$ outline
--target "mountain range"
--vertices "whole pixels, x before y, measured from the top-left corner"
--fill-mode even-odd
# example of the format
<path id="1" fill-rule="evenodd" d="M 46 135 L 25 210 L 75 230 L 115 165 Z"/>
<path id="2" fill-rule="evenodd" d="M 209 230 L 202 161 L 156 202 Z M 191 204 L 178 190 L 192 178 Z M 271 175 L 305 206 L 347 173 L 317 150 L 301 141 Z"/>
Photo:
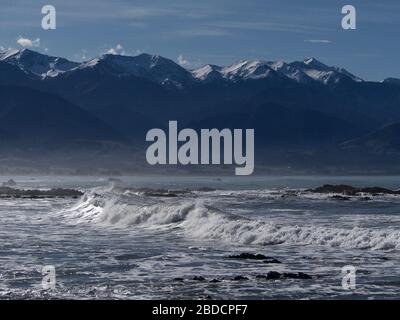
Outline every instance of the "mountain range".
<path id="1" fill-rule="evenodd" d="M 28 75 L 35 76 L 42 79 L 56 77 L 66 74 L 78 73 L 84 71 L 91 70 L 118 77 L 133 76 L 147 79 L 162 85 L 172 84 L 181 87 L 189 85 L 218 81 L 235 82 L 270 78 L 275 79 L 284 78 L 293 80 L 299 83 L 309 83 L 314 81 L 326 84 L 337 83 L 345 79 L 361 82 L 362 80 L 344 69 L 335 67 L 329 67 L 314 58 L 308 58 L 301 62 L 286 63 L 282 61 L 277 62 L 254 60 L 244 60 L 225 67 L 213 65 L 206 65 L 198 69 L 188 70 L 170 60 L 157 55 L 142 54 L 135 56 L 127 56 L 107 54 L 83 63 L 73 62 L 63 58 L 47 56 L 27 49 L 18 50 L 12 49 L 0 53 L 0 60 L 17 67 Z"/>
<path id="2" fill-rule="evenodd" d="M 91 164 L 98 161 L 102 166 L 145 169 L 145 133 L 152 128 L 165 128 L 169 120 L 178 120 L 181 127 L 202 128 L 254 128 L 256 132 L 256 163 L 263 169 L 279 168 L 295 172 L 346 171 L 356 172 L 368 170 L 379 172 L 390 172 L 398 170 L 400 147 L 398 136 L 400 124 L 400 79 L 388 78 L 381 82 L 366 81 L 342 68 L 327 66 L 313 57 L 293 62 L 250 60 L 243 60 L 228 66 L 206 65 L 198 69 L 188 70 L 171 60 L 158 55 L 142 54 L 136 56 L 106 55 L 81 63 L 24 49 L 0 52 L 0 167 L 9 165 L 5 159 L 35 160 L 29 164 L 46 162 L 47 166 L 54 166 L 67 159 L 64 166 L 81 167 L 90 158 Z"/>

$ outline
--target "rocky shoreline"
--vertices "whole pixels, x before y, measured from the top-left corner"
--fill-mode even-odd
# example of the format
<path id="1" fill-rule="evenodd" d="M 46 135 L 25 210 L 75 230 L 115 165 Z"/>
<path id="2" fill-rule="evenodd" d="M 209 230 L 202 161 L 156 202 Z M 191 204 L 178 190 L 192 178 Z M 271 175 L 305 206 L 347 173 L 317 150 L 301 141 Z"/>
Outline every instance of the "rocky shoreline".
<path id="1" fill-rule="evenodd" d="M 0 199 L 9 198 L 25 198 L 29 199 L 48 198 L 78 198 L 82 196 L 83 192 L 76 190 L 72 189 L 54 188 L 49 190 L 27 189 L 19 189 L 8 187 L 0 187 Z"/>
<path id="2" fill-rule="evenodd" d="M 400 195 L 400 190 L 393 190 L 385 188 L 379 187 L 355 187 L 348 185 L 333 185 L 327 184 L 320 187 L 314 189 L 310 189 L 306 190 L 307 192 L 320 193 L 334 193 L 346 195 L 351 196 L 359 196 L 363 194 L 377 195 L 382 194 L 396 195 Z"/>

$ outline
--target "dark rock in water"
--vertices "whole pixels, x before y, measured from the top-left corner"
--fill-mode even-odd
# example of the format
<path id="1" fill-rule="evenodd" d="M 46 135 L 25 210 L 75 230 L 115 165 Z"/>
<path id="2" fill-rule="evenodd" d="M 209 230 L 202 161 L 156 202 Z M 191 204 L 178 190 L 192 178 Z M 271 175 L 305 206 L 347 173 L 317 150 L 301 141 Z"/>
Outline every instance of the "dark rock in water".
<path id="1" fill-rule="evenodd" d="M 0 187 L 0 198 L 29 198 L 33 199 L 38 198 L 49 198 L 66 197 L 70 197 L 77 198 L 83 195 L 83 193 L 77 190 L 71 189 L 65 189 L 59 188 L 48 190 L 42 190 L 28 189 L 28 190 L 9 188 L 11 187 Z"/>
<path id="2" fill-rule="evenodd" d="M 373 199 L 369 197 L 362 197 L 358 200 L 363 201 L 370 201 Z"/>
<path id="3" fill-rule="evenodd" d="M 206 279 L 204 277 L 200 276 L 194 276 L 192 280 L 197 281 L 205 281 Z"/>
<path id="4" fill-rule="evenodd" d="M 355 194 L 356 192 L 356 188 L 353 187 L 348 185 L 331 185 L 327 184 L 317 188 L 307 190 L 308 192 L 323 193 L 338 193 L 351 194 Z"/>
<path id="5" fill-rule="evenodd" d="M 232 279 L 234 281 L 245 281 L 249 280 L 249 278 L 242 276 L 237 276 Z"/>
<path id="6" fill-rule="evenodd" d="M 327 184 L 317 188 L 307 190 L 308 192 L 323 193 L 340 193 L 346 195 L 358 195 L 361 193 L 366 193 L 374 195 L 383 194 L 394 194 L 392 195 L 400 194 L 400 190 L 395 191 L 390 189 L 379 187 L 372 187 L 360 188 L 347 185 L 331 185 Z"/>
<path id="7" fill-rule="evenodd" d="M 271 271 L 267 273 L 266 279 L 269 280 L 276 280 L 281 278 L 282 274 L 278 272 L 274 271 Z"/>
<path id="8" fill-rule="evenodd" d="M 371 271 L 361 269 L 357 269 L 356 272 L 358 274 L 362 274 L 366 275 L 371 274 Z"/>
<path id="9" fill-rule="evenodd" d="M 13 179 L 9 179 L 7 182 L 3 182 L 2 186 L 5 187 L 13 187 L 17 185 L 17 184 Z"/>
<path id="10" fill-rule="evenodd" d="M 260 254 L 242 253 L 238 255 L 232 255 L 228 256 L 229 259 L 233 259 L 250 260 L 262 260 L 266 263 L 281 263 L 280 261 L 274 258 L 270 257 Z"/>
<path id="11" fill-rule="evenodd" d="M 400 194 L 400 190 L 394 190 L 378 187 L 369 187 L 367 188 L 361 188 L 359 192 L 367 193 L 375 195 L 380 194 L 392 194 L 397 195 L 395 194 Z"/>
<path id="12" fill-rule="evenodd" d="M 281 264 L 281 261 L 278 260 L 274 258 L 269 258 L 265 260 L 262 262 L 269 264 Z"/>
<path id="13" fill-rule="evenodd" d="M 309 275 L 302 272 L 294 273 L 282 273 L 275 271 L 269 271 L 266 276 L 264 275 L 257 275 L 256 278 L 259 279 L 273 280 L 284 279 L 299 279 L 306 280 L 311 279 L 313 278 Z"/>
<path id="14" fill-rule="evenodd" d="M 335 196 L 330 197 L 330 199 L 335 200 L 343 201 L 347 201 L 351 200 L 351 198 L 338 195 L 333 195 Z"/>
<path id="15" fill-rule="evenodd" d="M 287 191 L 285 194 L 281 195 L 281 199 L 282 198 L 297 197 L 298 197 L 298 196 L 297 192 L 293 191 Z"/>
<path id="16" fill-rule="evenodd" d="M 387 261 L 391 260 L 387 257 L 380 257 L 377 259 L 385 261 Z"/>
<path id="17" fill-rule="evenodd" d="M 174 278 L 173 281 L 180 282 L 184 282 L 184 279 L 182 278 Z"/>
<path id="18" fill-rule="evenodd" d="M 306 280 L 311 279 L 313 278 L 309 275 L 302 272 L 297 272 L 299 273 L 284 273 L 283 276 L 284 278 L 291 279 L 302 279 Z"/>

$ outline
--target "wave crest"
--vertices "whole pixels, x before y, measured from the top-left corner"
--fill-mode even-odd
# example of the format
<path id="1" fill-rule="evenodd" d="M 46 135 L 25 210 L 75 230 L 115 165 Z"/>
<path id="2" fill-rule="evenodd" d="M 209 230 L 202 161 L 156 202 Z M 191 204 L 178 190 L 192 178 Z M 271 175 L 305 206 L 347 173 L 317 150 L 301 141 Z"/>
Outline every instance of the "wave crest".
<path id="1" fill-rule="evenodd" d="M 263 220 L 256 220 L 220 211 L 200 197 L 180 197 L 172 199 L 164 199 L 157 197 L 148 197 L 138 192 L 127 191 L 119 192 L 112 190 L 92 190 L 84 195 L 78 204 L 65 212 L 66 217 L 77 222 L 87 222 L 129 228 L 135 227 L 180 229 L 187 237 L 202 239 L 217 240 L 232 243 L 263 245 L 275 245 L 279 244 L 296 245 L 316 245 L 347 248 L 382 250 L 400 250 L 400 231 L 392 229 L 378 230 L 358 227 L 346 229 L 312 225 L 308 226 L 288 225 L 279 224 Z"/>

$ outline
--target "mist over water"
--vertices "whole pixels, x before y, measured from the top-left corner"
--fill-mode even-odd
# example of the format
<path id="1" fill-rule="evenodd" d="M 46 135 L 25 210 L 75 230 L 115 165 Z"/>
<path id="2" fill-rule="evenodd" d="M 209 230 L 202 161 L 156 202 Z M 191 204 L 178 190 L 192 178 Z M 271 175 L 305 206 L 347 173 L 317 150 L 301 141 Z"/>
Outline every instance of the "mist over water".
<path id="1" fill-rule="evenodd" d="M 289 177 L 217 178 L 125 177 L 118 179 L 78 177 L 14 177 L 19 188 L 46 188 L 59 187 L 79 189 L 85 193 L 81 199 L 0 199 L 0 298 L 69 298 L 86 299 L 91 298 L 160 299 L 183 298 L 238 298 L 259 299 L 286 298 L 399 298 L 400 270 L 399 266 L 400 232 L 400 196 L 388 195 L 353 196 L 346 201 L 333 199 L 331 194 L 317 194 L 304 190 L 328 183 L 343 183 L 359 186 L 379 186 L 398 189 L 397 177 Z M 58 284 L 55 291 L 44 291 L 41 287 L 41 268 L 45 265 L 55 265 Z M 343 291 L 341 284 L 341 267 L 352 264 L 357 270 L 357 290 Z M 307 273 L 312 279 L 291 279 L 269 280 L 261 279 L 256 275 L 265 275 L 270 271 Z M 229 255 L 236 255 L 245 252 L 258 253 L 280 260 L 280 264 L 271 264 L 264 261 L 229 259 Z M 204 281 L 192 280 L 196 276 L 204 277 Z M 232 280 L 238 276 L 246 277 L 241 281 Z"/>

